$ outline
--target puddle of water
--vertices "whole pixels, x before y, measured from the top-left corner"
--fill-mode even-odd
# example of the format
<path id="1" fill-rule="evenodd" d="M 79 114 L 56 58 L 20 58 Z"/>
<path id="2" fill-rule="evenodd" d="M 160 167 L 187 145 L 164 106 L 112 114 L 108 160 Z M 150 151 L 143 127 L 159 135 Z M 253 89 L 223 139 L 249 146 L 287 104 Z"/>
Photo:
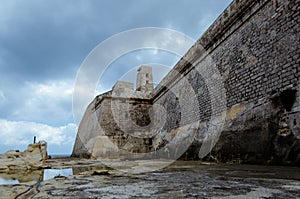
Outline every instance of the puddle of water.
<path id="1" fill-rule="evenodd" d="M 73 175 L 73 171 L 72 168 L 68 168 L 66 169 L 45 169 L 44 171 L 43 180 L 46 180 L 54 178 L 56 176 L 68 176 Z"/>
<path id="2" fill-rule="evenodd" d="M 43 179 L 43 175 L 44 171 L 42 170 L 36 170 L 34 171 L 19 171 L 4 173 L 0 173 L 0 184 L 16 184 L 30 182 L 35 182 L 42 181 Z"/>
<path id="3" fill-rule="evenodd" d="M 19 184 L 19 181 L 15 179 L 16 180 L 10 179 L 5 179 L 0 177 L 0 185 L 9 184 Z"/>
<path id="4" fill-rule="evenodd" d="M 56 169 L 44 169 L 32 171 L 18 171 L 7 173 L 0 173 L 0 185 L 10 184 L 29 183 L 34 182 L 38 182 L 51 179 L 57 176 L 66 176 L 75 175 L 83 172 L 90 171 L 98 170 L 102 170 L 105 168 L 101 167 L 92 167 L 86 166 L 88 167 L 76 167 L 72 168 Z"/>
<path id="5" fill-rule="evenodd" d="M 0 173 L 0 185 L 11 184 L 15 184 L 33 182 L 37 182 L 50 179 L 55 177 L 56 176 L 68 176 L 73 174 L 73 172 L 72 168 L 69 168 L 65 169 L 48 169 L 32 171 L 20 171 L 8 173 Z"/>

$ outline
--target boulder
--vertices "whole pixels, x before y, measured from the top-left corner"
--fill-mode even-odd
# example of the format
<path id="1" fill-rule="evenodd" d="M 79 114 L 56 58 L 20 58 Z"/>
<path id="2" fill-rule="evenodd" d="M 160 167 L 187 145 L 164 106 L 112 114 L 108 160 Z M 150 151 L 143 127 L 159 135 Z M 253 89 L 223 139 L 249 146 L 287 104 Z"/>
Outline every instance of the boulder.
<path id="1" fill-rule="evenodd" d="M 23 152 L 21 152 L 17 150 L 12 150 L 8 151 L 5 153 L 0 155 L 0 172 L 6 172 L 16 170 L 33 170 L 43 168 L 45 164 L 45 160 L 48 159 L 47 150 L 47 144 L 45 141 L 41 141 L 33 144 L 29 144 L 27 149 Z"/>

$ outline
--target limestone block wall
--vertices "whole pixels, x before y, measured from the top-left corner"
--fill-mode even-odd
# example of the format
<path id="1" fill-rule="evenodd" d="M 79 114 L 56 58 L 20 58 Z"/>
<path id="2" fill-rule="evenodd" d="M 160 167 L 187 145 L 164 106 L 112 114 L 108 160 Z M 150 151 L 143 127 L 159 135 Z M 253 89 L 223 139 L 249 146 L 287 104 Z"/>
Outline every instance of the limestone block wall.
<path id="1" fill-rule="evenodd" d="M 299 149 L 299 82 L 300 73 L 299 58 L 300 54 L 299 47 L 300 30 L 299 25 L 299 1 L 291 0 L 241 0 L 233 2 L 176 65 L 155 90 L 154 97 L 154 104 L 158 104 L 164 107 L 167 114 L 166 123 L 163 130 L 167 132 L 180 126 L 197 121 L 201 123 L 209 122 L 211 117 L 223 113 L 227 113 L 223 130 L 218 142 L 211 154 L 215 156 L 221 161 L 237 161 L 257 163 L 268 162 L 283 163 L 300 162 Z M 204 137 L 203 132 L 199 130 L 199 134 L 191 148 L 187 153 L 194 157 L 200 147 Z M 186 96 L 192 97 L 197 100 L 186 103 Z M 284 128 L 289 129 L 282 136 Z M 226 91 L 222 95 L 222 87 Z M 214 92 L 221 91 L 219 95 Z M 186 153 L 184 157 L 190 157 Z M 190 92 L 191 87 L 194 92 Z"/>
<path id="2" fill-rule="evenodd" d="M 149 125 L 151 121 L 149 113 L 149 109 L 151 108 L 151 101 L 148 99 L 128 98 L 105 96 L 98 96 L 88 107 L 82 120 L 79 128 L 72 155 L 74 157 L 92 157 L 96 158 L 119 157 L 124 153 L 125 154 L 130 152 L 139 153 L 145 153 L 152 150 L 152 140 L 149 138 L 144 138 L 145 132 L 148 132 L 150 127 Z"/>
<path id="3" fill-rule="evenodd" d="M 117 81 L 117 83 L 113 86 L 112 95 L 112 96 L 117 97 L 133 97 L 134 95 L 134 87 L 133 83 L 121 81 Z"/>
<path id="4" fill-rule="evenodd" d="M 188 52 L 185 56 L 164 79 L 155 91 L 155 101 L 165 95 L 164 87 L 172 88 L 173 85 L 179 84 L 183 84 L 182 78 L 184 77 L 189 80 L 190 84 L 198 95 L 203 95 L 205 100 L 209 94 L 203 79 L 203 77 L 193 68 L 198 67 L 210 67 L 205 65 L 208 63 L 216 66 L 221 74 L 225 84 L 227 107 L 246 101 L 251 102 L 272 94 L 282 91 L 290 87 L 296 88 L 299 83 L 300 72 L 299 53 L 299 40 L 300 36 L 299 17 L 299 1 L 285 0 L 262 0 L 258 1 L 252 0 L 241 0 L 233 2 Z M 209 113 L 208 107 L 205 102 L 199 107 Z M 181 79 L 176 78 L 182 75 Z M 205 101 L 201 98 L 200 102 Z"/>

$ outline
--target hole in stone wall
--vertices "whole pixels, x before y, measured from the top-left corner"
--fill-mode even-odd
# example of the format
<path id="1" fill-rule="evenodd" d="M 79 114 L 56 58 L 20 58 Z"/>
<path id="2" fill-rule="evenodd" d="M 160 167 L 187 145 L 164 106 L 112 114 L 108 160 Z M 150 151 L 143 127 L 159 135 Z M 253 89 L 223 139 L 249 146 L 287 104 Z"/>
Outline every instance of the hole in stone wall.
<path id="1" fill-rule="evenodd" d="M 294 126 L 298 125 L 297 124 L 296 119 L 294 119 L 293 122 Z"/>
<path id="2" fill-rule="evenodd" d="M 283 106 L 287 111 L 291 111 L 292 108 L 296 98 L 296 90 L 294 90 L 288 89 L 290 90 L 286 90 L 281 93 L 280 94 L 280 100 Z"/>

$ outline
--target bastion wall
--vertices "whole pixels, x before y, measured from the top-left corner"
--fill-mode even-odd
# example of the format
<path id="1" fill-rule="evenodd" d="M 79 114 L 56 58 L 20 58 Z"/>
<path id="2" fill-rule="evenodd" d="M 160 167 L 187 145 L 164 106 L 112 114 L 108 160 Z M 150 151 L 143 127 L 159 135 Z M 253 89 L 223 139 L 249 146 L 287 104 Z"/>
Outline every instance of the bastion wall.
<path id="1" fill-rule="evenodd" d="M 300 0 L 235 0 L 229 6 L 181 59 L 155 89 L 150 97 L 133 97 L 121 100 L 108 97 L 102 100 L 99 107 L 95 106 L 97 98 L 91 103 L 96 111 L 102 111 L 100 115 L 110 115 L 112 108 L 105 109 L 107 102 L 118 101 L 116 107 L 120 107 L 120 103 L 129 107 L 127 112 L 133 112 L 141 117 L 129 117 L 137 124 L 151 128 L 151 123 L 159 123 L 160 133 L 150 139 L 142 139 L 133 144 L 127 147 L 127 151 L 141 152 L 136 148 L 141 147 L 142 152 L 149 152 L 166 146 L 170 139 L 170 134 L 174 136 L 187 133 L 184 129 L 193 126 L 193 140 L 189 148 L 180 158 L 185 159 L 207 159 L 225 162 L 236 162 L 270 164 L 281 164 L 300 165 L 300 83 L 299 46 L 300 19 L 299 14 Z M 130 123 L 113 124 L 110 119 L 117 120 L 113 117 L 107 116 L 109 122 L 100 121 L 101 128 L 115 128 L 107 131 L 116 133 L 119 125 L 132 132 L 141 132 L 136 125 L 133 129 Z M 79 156 L 83 154 L 93 154 L 92 150 L 87 149 L 88 153 L 83 153 L 79 146 L 86 146 L 84 138 L 77 139 L 73 151 L 73 156 Z M 93 134 L 87 131 L 87 135 L 90 139 Z M 118 153 L 117 149 L 109 150 Z M 90 116 L 88 107 L 86 114 Z M 126 142 L 117 146 L 125 146 Z M 153 110 L 152 114 L 149 110 Z"/>

